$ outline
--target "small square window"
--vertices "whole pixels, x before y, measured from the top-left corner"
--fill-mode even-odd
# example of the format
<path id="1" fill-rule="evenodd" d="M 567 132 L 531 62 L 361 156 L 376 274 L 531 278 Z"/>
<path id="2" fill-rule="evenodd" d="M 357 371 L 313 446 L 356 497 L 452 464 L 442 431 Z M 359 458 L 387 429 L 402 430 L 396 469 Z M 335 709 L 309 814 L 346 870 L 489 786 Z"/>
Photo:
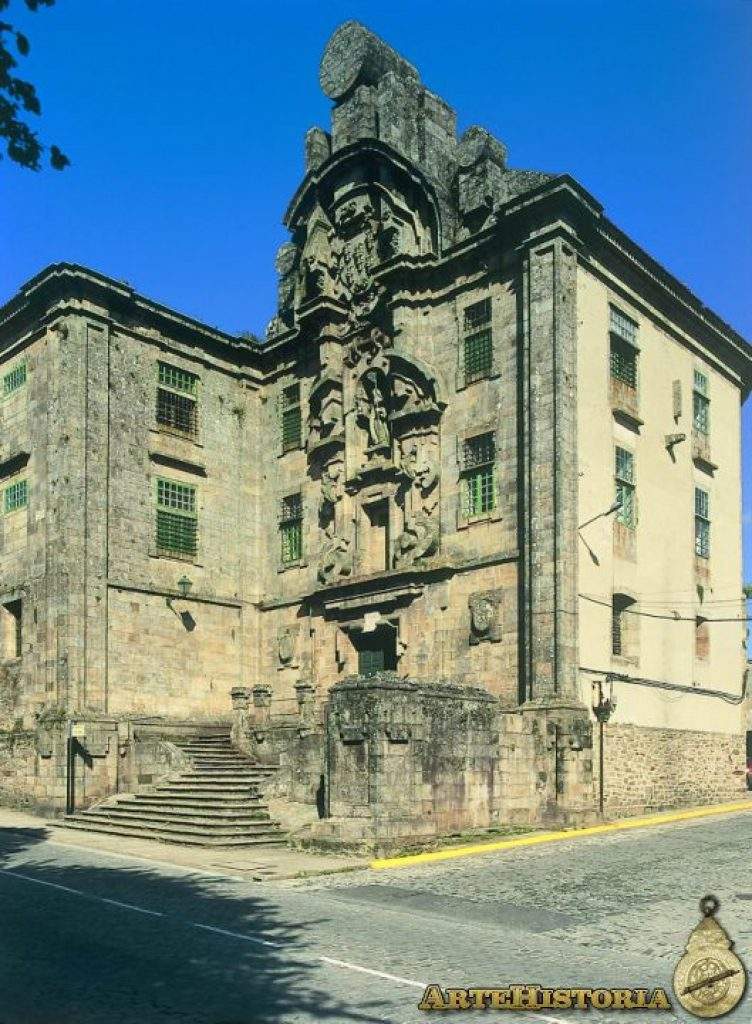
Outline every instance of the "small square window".
<path id="1" fill-rule="evenodd" d="M 4 493 L 4 512 L 7 514 L 26 507 L 28 503 L 28 484 L 26 480 L 20 480 L 6 487 Z"/>
<path id="2" fill-rule="evenodd" d="M 27 366 L 26 362 L 22 362 L 3 375 L 2 391 L 3 397 L 7 396 L 17 390 L 25 384 L 27 380 Z"/>

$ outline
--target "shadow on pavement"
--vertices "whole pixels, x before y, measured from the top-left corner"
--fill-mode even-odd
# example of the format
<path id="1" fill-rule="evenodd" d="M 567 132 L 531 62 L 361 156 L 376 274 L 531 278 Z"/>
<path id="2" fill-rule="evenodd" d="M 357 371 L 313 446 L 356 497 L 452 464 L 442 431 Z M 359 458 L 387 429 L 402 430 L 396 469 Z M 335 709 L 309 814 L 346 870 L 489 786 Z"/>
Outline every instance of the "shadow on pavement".
<path id="1" fill-rule="evenodd" d="M 321 968 L 313 944 L 317 920 L 298 921 L 263 895 L 250 894 L 227 880 L 173 872 L 171 866 L 77 864 L 85 854 L 60 847 L 47 858 L 39 845 L 48 836 L 45 828 L 0 829 L 0 1024 L 216 1024 L 287 1024 L 305 1020 L 371 1023 L 390 1019 L 385 1005 L 353 999 L 353 1005 L 326 990 L 328 977 L 342 994 L 349 979 Z M 196 923 L 273 943 L 268 946 L 196 927 Z M 64 888 L 86 894 L 86 899 Z"/>

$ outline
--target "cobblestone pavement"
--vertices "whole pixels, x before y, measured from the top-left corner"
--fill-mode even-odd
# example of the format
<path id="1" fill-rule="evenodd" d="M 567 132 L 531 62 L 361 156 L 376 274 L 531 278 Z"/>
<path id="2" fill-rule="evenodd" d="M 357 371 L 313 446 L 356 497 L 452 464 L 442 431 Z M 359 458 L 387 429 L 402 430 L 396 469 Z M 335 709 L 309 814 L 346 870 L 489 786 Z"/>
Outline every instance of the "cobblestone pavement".
<path id="1" fill-rule="evenodd" d="M 664 986 L 670 994 L 673 968 L 698 917 L 698 898 L 711 891 L 721 899 L 720 919 L 735 941 L 737 953 L 752 967 L 752 812 L 502 852 L 407 869 L 357 872 L 295 882 L 259 882 L 207 876 L 177 865 L 125 862 L 106 852 L 74 849 L 46 841 L 44 829 L 0 830 L 0 1024 L 309 1024 L 314 1021 L 413 1024 L 434 1018 L 416 1009 L 423 984 L 502 986 L 514 981 L 559 986 Z M 550 1012 L 501 1015 L 505 1021 L 622 1021 L 691 1020 L 682 1014 Z M 494 1011 L 459 1013 L 460 1021 L 490 1021 Z M 726 1021 L 750 1021 L 749 998 Z"/>

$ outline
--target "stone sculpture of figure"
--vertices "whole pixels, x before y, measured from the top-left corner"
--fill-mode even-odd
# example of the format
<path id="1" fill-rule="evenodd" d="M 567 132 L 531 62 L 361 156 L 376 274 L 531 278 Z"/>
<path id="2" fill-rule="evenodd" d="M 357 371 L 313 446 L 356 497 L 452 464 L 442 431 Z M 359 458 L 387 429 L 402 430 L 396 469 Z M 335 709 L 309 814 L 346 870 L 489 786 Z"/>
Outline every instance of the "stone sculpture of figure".
<path id="1" fill-rule="evenodd" d="M 437 522 L 424 511 L 420 511 L 407 518 L 404 531 L 397 538 L 395 542 L 394 563 L 395 568 L 406 568 L 413 564 L 419 559 L 429 557 L 438 551 L 439 531 Z"/>
<path id="2" fill-rule="evenodd" d="M 329 542 L 323 548 L 319 562 L 317 576 L 319 581 L 323 584 L 330 584 L 340 577 L 349 575 L 352 571 L 352 560 L 351 543 L 348 539 L 334 535 Z"/>
<path id="3" fill-rule="evenodd" d="M 334 528 L 334 513 L 336 503 L 341 496 L 340 481 L 342 469 L 341 465 L 337 463 L 330 463 L 321 474 L 321 499 L 319 508 L 320 520 L 327 536 L 332 536 Z"/>
<path id="4" fill-rule="evenodd" d="M 425 448 L 419 449 L 414 442 L 408 452 L 404 455 L 402 464 L 405 471 L 413 481 L 413 485 L 420 493 L 422 497 L 426 497 L 434 488 L 438 482 L 439 476 L 439 466 L 432 460 L 430 452 Z"/>
<path id="5" fill-rule="evenodd" d="M 369 448 L 389 446 L 390 442 L 389 426 L 387 418 L 388 414 L 384 390 L 377 373 L 369 370 L 361 379 L 356 392 L 356 404 L 357 422 L 366 429 L 368 440 L 367 444 Z"/>

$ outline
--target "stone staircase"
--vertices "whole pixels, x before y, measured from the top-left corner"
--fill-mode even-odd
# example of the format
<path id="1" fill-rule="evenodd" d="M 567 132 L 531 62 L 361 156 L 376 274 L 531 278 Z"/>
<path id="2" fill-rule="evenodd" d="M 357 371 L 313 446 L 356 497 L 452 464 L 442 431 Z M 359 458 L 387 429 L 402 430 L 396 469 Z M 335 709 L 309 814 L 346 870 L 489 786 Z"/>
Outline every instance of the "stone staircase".
<path id="1" fill-rule="evenodd" d="M 114 796 L 86 810 L 66 816 L 62 823 L 69 828 L 141 838 L 155 839 L 164 842 L 206 847 L 243 847 L 286 843 L 286 838 L 278 822 L 271 820 L 267 805 L 263 801 L 263 786 L 276 771 L 276 767 L 259 765 L 233 747 L 228 733 L 209 733 L 189 739 L 173 741 L 191 761 L 191 767 L 167 776 L 164 780 L 145 791 Z"/>

